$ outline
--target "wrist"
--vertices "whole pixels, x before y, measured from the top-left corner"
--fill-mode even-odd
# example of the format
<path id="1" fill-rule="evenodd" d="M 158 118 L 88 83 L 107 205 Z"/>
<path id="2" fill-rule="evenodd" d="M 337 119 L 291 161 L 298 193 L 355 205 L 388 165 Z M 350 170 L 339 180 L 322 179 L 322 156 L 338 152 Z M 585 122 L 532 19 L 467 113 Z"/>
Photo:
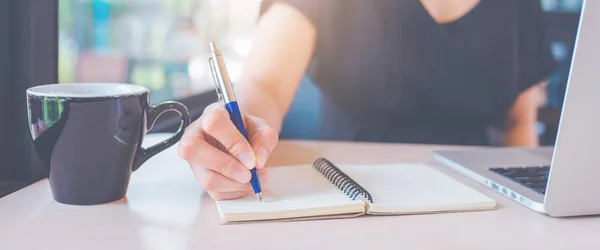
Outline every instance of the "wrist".
<path id="1" fill-rule="evenodd" d="M 539 139 L 534 124 L 516 124 L 508 128 L 505 132 L 505 144 L 508 146 L 512 146 L 516 147 L 517 146 L 534 147 L 539 146 Z"/>
<path id="2" fill-rule="evenodd" d="M 236 90 L 238 94 L 238 103 L 242 112 L 248 115 L 257 117 L 264 120 L 268 125 L 279 133 L 280 131 L 285 113 L 282 109 L 275 96 L 272 92 L 258 84 L 244 83 L 246 84 L 240 84 L 239 90 Z"/>

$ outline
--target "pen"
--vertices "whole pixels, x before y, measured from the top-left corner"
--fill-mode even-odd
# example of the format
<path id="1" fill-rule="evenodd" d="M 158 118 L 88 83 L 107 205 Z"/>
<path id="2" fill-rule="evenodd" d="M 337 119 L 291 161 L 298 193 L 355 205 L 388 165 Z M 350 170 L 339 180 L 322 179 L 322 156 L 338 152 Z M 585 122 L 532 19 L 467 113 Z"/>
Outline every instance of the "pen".
<path id="1" fill-rule="evenodd" d="M 237 101 L 229 75 L 227 71 L 225 63 L 216 43 L 214 42 L 210 42 L 210 46 L 212 53 L 212 57 L 209 58 L 209 63 L 215 84 L 215 86 L 219 100 L 223 100 L 223 101 L 232 121 L 237 129 L 240 131 L 247 141 L 249 141 L 248 137 Z M 262 200 L 262 193 L 260 183 L 257 172 L 256 167 L 251 170 L 251 184 L 254 192 L 261 202 Z"/>

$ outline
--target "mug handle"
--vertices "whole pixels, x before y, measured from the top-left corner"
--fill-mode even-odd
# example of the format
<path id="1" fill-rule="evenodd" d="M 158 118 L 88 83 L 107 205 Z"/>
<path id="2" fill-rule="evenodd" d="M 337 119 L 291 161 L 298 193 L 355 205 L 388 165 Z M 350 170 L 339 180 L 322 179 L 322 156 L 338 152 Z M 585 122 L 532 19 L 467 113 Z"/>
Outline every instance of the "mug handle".
<path id="1" fill-rule="evenodd" d="M 191 122 L 191 117 L 186 106 L 178 102 L 169 101 L 161 103 L 155 106 L 150 106 L 148 118 L 148 131 L 152 128 L 157 118 L 162 114 L 168 111 L 175 111 L 179 113 L 182 119 L 181 124 L 175 135 L 170 138 L 152 146 L 147 148 L 141 147 L 139 151 L 136 154 L 132 170 L 135 171 L 146 161 L 158 153 L 168 148 L 178 142 L 181 138 L 186 128 Z"/>

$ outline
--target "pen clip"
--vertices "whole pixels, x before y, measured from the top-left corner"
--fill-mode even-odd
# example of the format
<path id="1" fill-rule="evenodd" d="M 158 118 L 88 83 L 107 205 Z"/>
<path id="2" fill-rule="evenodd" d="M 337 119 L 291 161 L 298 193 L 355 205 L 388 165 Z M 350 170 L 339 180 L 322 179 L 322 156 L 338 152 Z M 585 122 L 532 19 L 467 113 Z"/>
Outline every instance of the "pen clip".
<path id="1" fill-rule="evenodd" d="M 215 86 L 216 91 L 218 96 L 218 101 L 222 101 L 223 99 L 222 92 L 219 85 L 218 80 L 216 73 L 217 72 L 215 67 L 213 58 L 211 57 L 209 57 L 209 63 L 211 70 L 212 75 Z"/>

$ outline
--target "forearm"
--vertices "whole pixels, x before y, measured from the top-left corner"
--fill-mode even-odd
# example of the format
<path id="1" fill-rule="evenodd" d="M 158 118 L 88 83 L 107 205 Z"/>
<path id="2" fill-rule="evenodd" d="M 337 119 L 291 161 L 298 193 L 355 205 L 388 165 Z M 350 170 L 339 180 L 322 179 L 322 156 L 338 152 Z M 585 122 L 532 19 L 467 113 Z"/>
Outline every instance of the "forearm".
<path id="1" fill-rule="evenodd" d="M 307 18 L 294 8 L 283 3 L 276 3 L 263 15 L 259 21 L 252 47 L 245 64 L 240 82 L 236 86 L 236 91 L 242 112 L 264 119 L 276 131 L 281 131 L 281 124 L 294 97 L 297 88 L 305 72 L 312 57 L 312 53 L 315 45 L 316 31 Z"/>
<path id="2" fill-rule="evenodd" d="M 240 107 L 244 113 L 264 119 L 268 125 L 280 133 L 282 122 L 289 106 L 282 102 L 282 100 L 274 95 L 270 89 L 264 87 L 260 84 L 250 83 L 245 83 L 235 88 L 238 95 L 238 100 Z"/>
<path id="3" fill-rule="evenodd" d="M 534 124 L 524 124 L 520 125 L 515 125 L 511 127 L 505 131 L 505 138 L 504 138 L 506 146 L 516 146 L 535 147 L 539 145 L 539 141 L 538 136 L 536 132 Z"/>
<path id="4" fill-rule="evenodd" d="M 529 146 L 534 147 L 539 145 L 538 135 L 536 130 L 537 116 L 538 109 L 541 101 L 541 94 L 543 94 L 543 82 L 533 86 L 519 95 L 507 118 L 506 129 L 504 132 L 504 138 L 506 146 Z"/>

